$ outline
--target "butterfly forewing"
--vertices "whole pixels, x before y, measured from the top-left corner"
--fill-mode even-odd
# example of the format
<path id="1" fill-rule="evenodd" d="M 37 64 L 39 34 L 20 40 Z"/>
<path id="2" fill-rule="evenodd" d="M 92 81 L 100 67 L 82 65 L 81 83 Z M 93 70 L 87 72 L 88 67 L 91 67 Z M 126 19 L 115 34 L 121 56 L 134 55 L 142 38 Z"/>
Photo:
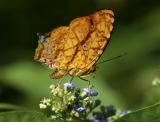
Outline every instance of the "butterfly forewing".
<path id="1" fill-rule="evenodd" d="M 113 28 L 114 16 L 113 12 L 110 10 L 101 10 L 99 11 L 94 13 L 88 16 L 76 18 L 77 19 L 72 20 L 69 26 L 64 26 L 57 28 L 50 32 L 44 41 L 39 40 L 39 44 L 36 50 L 35 56 L 35 60 L 42 62 L 43 62 L 48 65 L 48 67 L 55 70 L 57 72 L 55 72 L 51 75 L 51 78 L 58 78 L 62 77 L 67 74 L 74 76 L 80 76 L 88 74 L 94 70 L 96 61 L 97 61 L 102 54 L 108 42 Z"/>

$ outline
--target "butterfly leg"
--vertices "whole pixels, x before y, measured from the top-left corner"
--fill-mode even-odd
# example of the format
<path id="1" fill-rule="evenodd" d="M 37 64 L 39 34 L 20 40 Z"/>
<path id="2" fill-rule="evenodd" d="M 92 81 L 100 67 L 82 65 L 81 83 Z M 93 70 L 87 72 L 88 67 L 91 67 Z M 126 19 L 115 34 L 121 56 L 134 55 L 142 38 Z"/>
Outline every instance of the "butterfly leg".
<path id="1" fill-rule="evenodd" d="M 88 82 L 88 86 L 90 86 L 90 83 L 91 81 L 80 76 L 79 77 L 80 79 Z"/>
<path id="2" fill-rule="evenodd" d="M 58 70 L 60 71 L 56 71 L 48 76 L 52 79 L 57 79 L 61 78 L 67 74 L 68 73 L 62 70 Z"/>
<path id="3" fill-rule="evenodd" d="M 70 80 L 68 80 L 72 82 L 74 78 L 74 76 L 71 76 Z"/>

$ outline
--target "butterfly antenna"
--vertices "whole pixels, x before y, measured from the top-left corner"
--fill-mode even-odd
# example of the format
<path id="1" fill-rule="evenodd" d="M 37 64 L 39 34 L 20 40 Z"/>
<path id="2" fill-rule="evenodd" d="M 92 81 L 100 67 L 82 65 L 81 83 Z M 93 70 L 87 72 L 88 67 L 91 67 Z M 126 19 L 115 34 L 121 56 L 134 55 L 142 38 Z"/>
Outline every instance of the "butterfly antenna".
<path id="1" fill-rule="evenodd" d="M 125 53 L 114 57 L 110 59 L 105 60 L 101 62 L 97 63 L 97 65 L 107 62 L 113 60 L 120 58 L 125 55 L 127 55 L 127 53 Z"/>

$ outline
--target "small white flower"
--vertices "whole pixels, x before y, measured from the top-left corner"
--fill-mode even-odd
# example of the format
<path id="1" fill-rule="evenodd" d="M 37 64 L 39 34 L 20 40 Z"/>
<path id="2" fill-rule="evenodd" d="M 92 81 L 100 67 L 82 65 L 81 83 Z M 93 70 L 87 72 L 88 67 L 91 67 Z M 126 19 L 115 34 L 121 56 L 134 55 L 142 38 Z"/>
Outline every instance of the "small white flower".
<path id="1" fill-rule="evenodd" d="M 152 82 L 152 84 L 153 86 L 160 85 L 160 79 L 159 78 L 155 78 Z"/>
<path id="2" fill-rule="evenodd" d="M 54 115 L 51 116 L 52 119 L 56 119 L 57 117 Z"/>
<path id="3" fill-rule="evenodd" d="M 64 87 L 70 90 L 73 90 L 74 88 L 74 86 L 72 82 L 68 81 L 68 82 L 64 84 Z"/>
<path id="4" fill-rule="evenodd" d="M 41 101 L 42 103 L 43 104 L 44 104 L 48 106 L 50 106 L 51 99 L 47 98 L 45 98 Z"/>
<path id="5" fill-rule="evenodd" d="M 50 89 L 54 89 L 55 87 L 55 85 L 53 84 L 49 86 Z"/>
<path id="6" fill-rule="evenodd" d="M 69 100 L 73 101 L 77 98 L 73 95 L 71 96 L 70 96 Z"/>
<path id="7" fill-rule="evenodd" d="M 54 93 L 55 89 L 55 84 L 54 86 L 53 84 L 48 87 L 51 89 L 51 93 Z"/>
<path id="8" fill-rule="evenodd" d="M 91 98 L 87 97 L 83 100 L 86 101 L 87 101 Z"/>
<path id="9" fill-rule="evenodd" d="M 47 106 L 44 104 L 40 103 L 39 105 L 40 109 L 45 109 Z"/>
<path id="10" fill-rule="evenodd" d="M 57 109 L 56 108 L 54 112 L 57 113 L 60 111 Z"/>
<path id="11" fill-rule="evenodd" d="M 53 105 L 52 110 L 52 111 L 56 111 L 54 110 L 56 109 Z"/>

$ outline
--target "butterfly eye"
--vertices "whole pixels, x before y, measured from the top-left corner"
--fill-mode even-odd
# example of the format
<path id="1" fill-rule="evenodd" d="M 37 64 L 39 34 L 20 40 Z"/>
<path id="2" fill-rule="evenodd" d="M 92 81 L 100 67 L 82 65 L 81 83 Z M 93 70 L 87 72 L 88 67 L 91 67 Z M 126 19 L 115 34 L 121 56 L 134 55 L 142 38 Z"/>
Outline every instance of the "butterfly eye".
<path id="1" fill-rule="evenodd" d="M 40 42 L 44 43 L 46 39 L 46 36 L 45 35 L 41 35 L 39 38 Z"/>
<path id="2" fill-rule="evenodd" d="M 46 39 L 47 35 L 45 34 L 43 34 L 37 33 L 38 39 L 41 43 L 44 43 Z"/>

